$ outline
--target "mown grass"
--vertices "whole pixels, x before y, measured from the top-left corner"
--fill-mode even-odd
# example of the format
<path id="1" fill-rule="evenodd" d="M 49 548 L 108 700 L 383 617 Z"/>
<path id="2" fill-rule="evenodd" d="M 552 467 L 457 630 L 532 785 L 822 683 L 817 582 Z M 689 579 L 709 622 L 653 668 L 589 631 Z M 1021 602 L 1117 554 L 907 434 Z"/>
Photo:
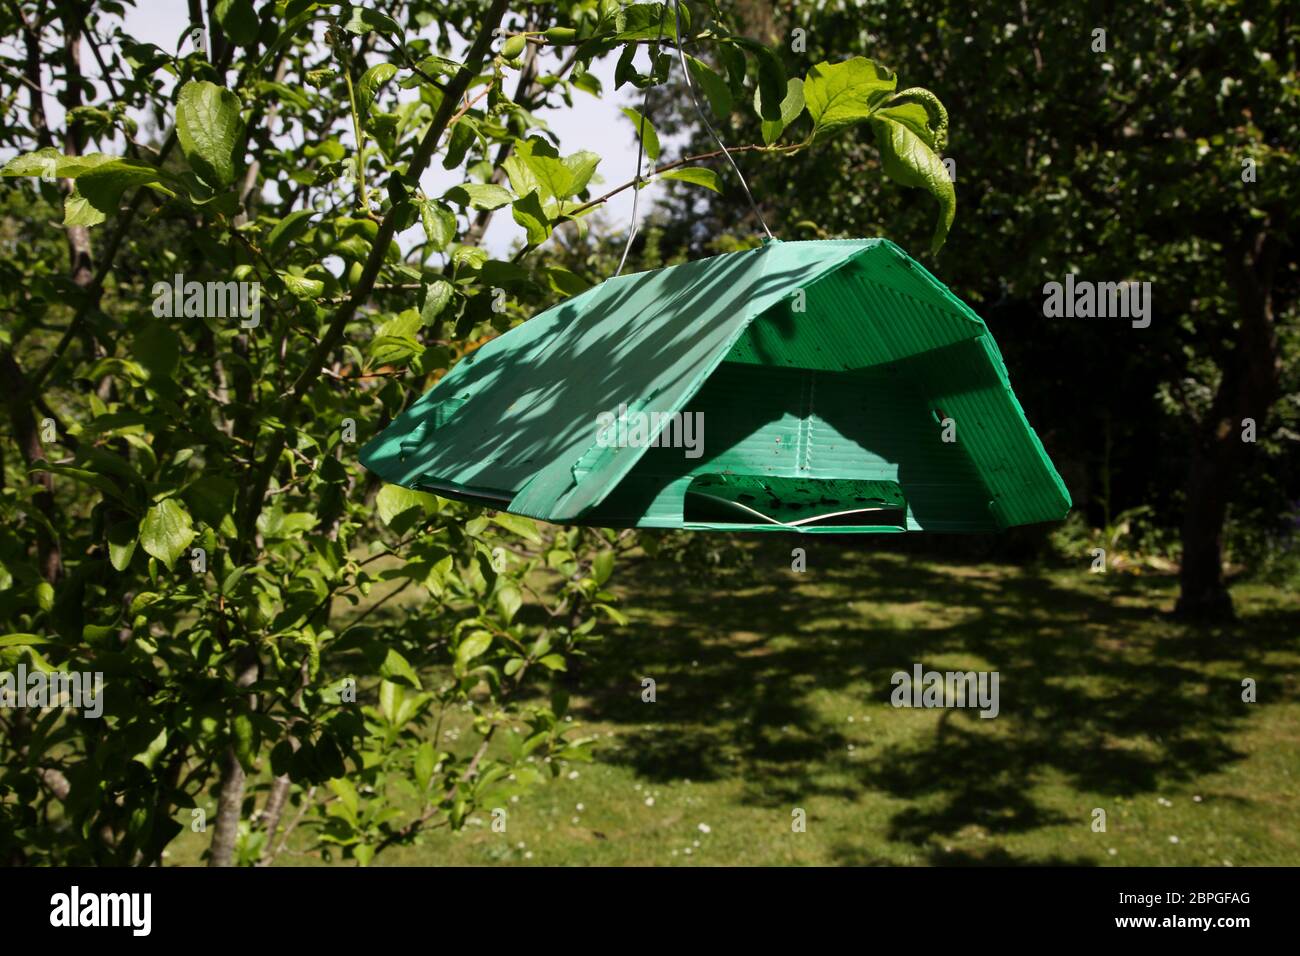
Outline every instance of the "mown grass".
<path id="1" fill-rule="evenodd" d="M 512 808 L 506 835 L 482 824 L 394 851 L 380 862 L 438 864 L 1023 864 L 1234 865 L 1300 863 L 1300 702 L 1300 597 L 1258 584 L 1235 588 L 1241 623 L 1224 628 L 1192 628 L 1167 618 L 1176 593 L 1172 579 L 1115 575 L 927 559 L 810 538 L 806 573 L 788 570 L 790 541 L 764 538 L 751 544 L 758 558 L 752 571 L 702 581 L 698 571 L 651 561 L 625 562 L 616 582 L 632 621 L 577 678 L 573 713 L 602 738 L 595 762 L 527 796 Z M 982 720 L 973 711 L 896 709 L 889 702 L 891 674 L 916 662 L 935 670 L 998 670 L 1001 714 Z M 1242 679 L 1257 681 L 1257 703 L 1242 702 Z M 642 702 L 642 678 L 656 680 L 656 702 Z M 791 832 L 794 809 L 807 812 L 807 832 Z M 1106 810 L 1106 833 L 1092 830 L 1095 808 Z"/>
<path id="2" fill-rule="evenodd" d="M 1085 561 L 1078 570 L 939 560 L 862 547 L 861 540 L 808 539 L 808 571 L 789 571 L 790 540 L 764 537 L 747 544 L 757 559 L 750 570 L 709 578 L 676 564 L 639 560 L 621 563 L 615 581 L 631 620 L 574 679 L 573 715 L 600 738 L 595 759 L 511 804 L 506 834 L 492 832 L 485 812 L 457 835 L 441 831 L 383 854 L 377 864 L 551 864 L 555 865 L 864 864 L 1294 865 L 1300 862 L 1300 701 L 1300 596 L 1278 588 L 1244 583 L 1233 591 L 1242 620 L 1233 626 L 1197 629 L 1169 619 L 1176 588 L 1172 579 L 1089 574 Z M 934 670 L 996 670 L 1000 675 L 1000 715 L 986 721 L 970 710 L 897 709 L 890 704 L 891 674 L 917 663 Z M 1258 702 L 1242 702 L 1242 679 L 1257 681 Z M 656 680 L 656 702 L 642 702 L 642 678 Z M 791 832 L 794 810 L 806 812 L 806 832 Z M 1096 808 L 1106 811 L 1106 832 L 1093 832 Z"/>

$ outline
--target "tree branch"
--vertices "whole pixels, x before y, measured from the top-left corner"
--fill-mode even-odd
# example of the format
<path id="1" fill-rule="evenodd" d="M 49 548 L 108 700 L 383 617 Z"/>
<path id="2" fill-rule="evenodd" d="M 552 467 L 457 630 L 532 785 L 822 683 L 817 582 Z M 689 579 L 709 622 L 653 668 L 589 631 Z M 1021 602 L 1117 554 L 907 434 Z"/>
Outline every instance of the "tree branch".
<path id="1" fill-rule="evenodd" d="M 639 179 L 630 180 L 602 195 L 570 211 L 569 215 L 572 217 L 607 201 L 614 196 L 633 186 L 639 181 L 643 182 L 663 173 L 688 164 L 722 156 L 726 153 L 761 152 L 795 152 L 804 148 L 807 143 L 799 143 L 782 146 L 769 146 L 753 144 L 716 150 L 684 157 L 658 167 Z"/>
<path id="2" fill-rule="evenodd" d="M 372 290 L 396 229 L 398 206 L 393 205 L 384 216 L 359 280 L 348 299 L 337 312 L 306 361 L 302 370 L 282 403 L 279 420 L 287 426 L 307 392 L 319 378 L 327 356 L 340 344 L 346 327 Z M 484 61 L 494 33 L 508 7 L 508 0 L 494 0 L 462 67 L 448 84 L 439 107 L 411 159 L 403 179 L 408 188 L 416 187 L 459 103 Z M 282 428 L 274 435 L 260 466 L 252 477 L 242 509 L 237 546 L 240 562 L 247 554 L 247 546 L 272 474 L 287 443 L 286 431 Z"/>

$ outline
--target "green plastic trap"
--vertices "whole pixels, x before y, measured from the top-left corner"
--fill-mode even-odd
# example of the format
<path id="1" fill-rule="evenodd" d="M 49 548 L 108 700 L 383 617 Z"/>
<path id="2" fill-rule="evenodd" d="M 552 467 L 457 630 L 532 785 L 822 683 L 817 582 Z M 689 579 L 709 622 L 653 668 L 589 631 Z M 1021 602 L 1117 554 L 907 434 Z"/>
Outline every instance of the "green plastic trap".
<path id="1" fill-rule="evenodd" d="M 1014 396 L 997 346 L 982 320 L 920 265 L 887 239 L 769 242 L 760 248 L 608 280 L 498 337 L 464 359 L 360 452 L 362 462 L 387 481 L 539 519 L 568 524 L 821 533 L 922 531 L 983 532 L 1065 517 L 1071 498 Z"/>

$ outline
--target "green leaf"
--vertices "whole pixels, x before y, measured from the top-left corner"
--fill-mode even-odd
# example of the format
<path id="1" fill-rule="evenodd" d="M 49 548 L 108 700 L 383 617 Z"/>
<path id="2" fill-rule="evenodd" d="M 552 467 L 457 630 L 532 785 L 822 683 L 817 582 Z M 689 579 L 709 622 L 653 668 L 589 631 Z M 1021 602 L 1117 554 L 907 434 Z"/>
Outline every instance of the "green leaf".
<path id="1" fill-rule="evenodd" d="M 416 780 L 422 792 L 427 790 L 431 783 L 438 762 L 436 752 L 430 741 L 424 740 L 417 749 L 414 758 L 414 769 Z"/>
<path id="2" fill-rule="evenodd" d="M 437 513 L 437 500 L 435 496 L 426 492 L 417 491 L 393 484 L 385 484 L 376 497 L 376 510 L 383 524 L 391 524 L 397 516 L 413 508 L 422 508 L 426 514 Z"/>
<path id="3" fill-rule="evenodd" d="M 81 173 L 76 180 L 74 189 L 65 202 L 65 226 L 93 226 L 104 222 L 110 214 L 116 214 L 122 194 L 127 188 L 160 183 L 157 169 L 142 163 L 120 159 L 111 159 Z"/>
<path id="4" fill-rule="evenodd" d="M 376 336 L 369 345 L 370 366 L 402 365 L 407 363 L 422 351 L 422 346 L 415 338 L 404 336 Z"/>
<path id="5" fill-rule="evenodd" d="M 0 636 L 0 647 L 28 646 L 43 645 L 50 643 L 48 639 L 35 634 L 27 633 L 12 633 L 6 635 Z"/>
<path id="6" fill-rule="evenodd" d="M 19 154 L 8 161 L 0 171 L 0 175 L 7 177 L 44 177 L 48 179 L 57 178 L 59 161 L 64 158 L 60 152 L 52 147 L 46 147 L 34 152 Z"/>
<path id="7" fill-rule="evenodd" d="M 182 87 L 176 110 L 176 131 L 183 153 L 195 173 L 210 185 L 224 187 L 232 184 L 235 177 L 235 148 L 241 136 L 240 99 L 230 90 L 207 81 L 191 81 Z"/>
<path id="8" fill-rule="evenodd" d="M 902 91 L 874 115 L 901 123 L 923 140 L 929 148 L 938 152 L 947 144 L 948 116 L 946 109 L 932 92 L 923 88 L 916 87 Z"/>
<path id="9" fill-rule="evenodd" d="M 598 153 L 582 150 L 563 158 L 561 162 L 568 171 L 570 176 L 567 195 L 558 198 L 569 198 L 582 192 L 588 185 L 601 159 Z"/>
<path id="10" fill-rule="evenodd" d="M 618 32 L 615 38 L 620 41 L 633 40 L 654 40 L 662 38 L 670 39 L 674 34 L 674 6 L 670 3 L 631 3 L 622 8 L 617 26 Z M 689 6 L 683 3 L 680 8 L 680 31 L 684 37 L 690 32 L 691 19 Z"/>
<path id="11" fill-rule="evenodd" d="M 621 88 L 625 83 L 636 80 L 638 73 L 634 64 L 634 59 L 638 49 L 638 45 L 634 43 L 629 43 L 624 45 L 615 67 L 614 76 L 616 90 Z"/>
<path id="12" fill-rule="evenodd" d="M 607 550 L 598 553 L 592 560 L 592 576 L 598 585 L 604 585 L 611 575 L 613 570 L 615 559 L 615 554 L 613 550 Z"/>
<path id="13" fill-rule="evenodd" d="M 803 87 L 803 81 L 797 78 L 793 78 L 788 81 L 786 94 L 780 105 L 779 118 L 761 121 L 761 129 L 764 143 L 769 145 L 779 139 L 784 131 L 802 112 L 805 105 Z M 755 108 L 761 115 L 763 111 L 760 101 L 762 91 L 760 87 L 756 92 Z"/>
<path id="14" fill-rule="evenodd" d="M 404 310 L 381 324 L 378 328 L 376 334 L 382 336 L 391 336 L 406 337 L 415 335 L 421 325 L 420 315 L 418 311 L 412 308 Z"/>
<path id="15" fill-rule="evenodd" d="M 81 226 L 90 227 L 100 224 L 106 220 L 108 211 L 97 209 L 83 196 L 75 188 L 65 199 L 64 213 L 63 227 Z"/>
<path id="16" fill-rule="evenodd" d="M 110 562 L 115 569 L 120 572 L 126 571 L 134 554 L 138 538 L 138 524 L 133 521 L 122 521 L 110 527 L 106 533 L 109 547 Z"/>
<path id="17" fill-rule="evenodd" d="M 567 269 L 557 266 L 553 266 L 544 270 L 548 283 L 552 290 L 565 296 L 574 296 L 582 293 L 593 286 L 581 277 Z"/>
<path id="18" fill-rule="evenodd" d="M 173 568 L 176 561 L 184 552 L 195 536 L 190 515 L 175 498 L 167 498 L 153 505 L 146 514 L 140 526 L 140 542 L 147 553 L 161 561 L 169 570 Z"/>
<path id="19" fill-rule="evenodd" d="M 315 210 L 308 208 L 294 211 L 280 220 L 272 230 L 267 239 L 267 247 L 269 252 L 274 255 L 280 255 L 288 246 L 292 242 L 305 231 Z"/>
<path id="20" fill-rule="evenodd" d="M 135 484 L 143 484 L 143 477 L 138 469 L 124 456 L 107 448 L 83 445 L 78 452 L 82 467 L 108 476 L 128 486 Z M 148 444 L 140 436 L 128 433 L 123 435 L 124 439 L 139 448 L 143 445 L 148 449 Z M 140 464 L 144 465 L 145 461 L 155 461 L 151 448 L 147 451 L 141 448 L 143 454 Z"/>
<path id="21" fill-rule="evenodd" d="M 621 612 L 607 604 L 600 603 L 592 606 L 596 609 L 602 611 L 617 625 L 623 626 L 628 623 L 628 618 Z"/>
<path id="22" fill-rule="evenodd" d="M 442 251 L 455 239 L 457 232 L 457 223 L 455 213 L 441 201 L 425 199 L 418 202 L 423 229 L 430 246 L 434 251 Z"/>
<path id="23" fill-rule="evenodd" d="M 436 279 L 427 286 L 423 305 L 420 313 L 422 326 L 431 326 L 443 312 L 451 301 L 453 294 L 453 286 L 444 279 Z"/>
<path id="24" fill-rule="evenodd" d="M 353 783 L 345 778 L 337 778 L 327 781 L 327 787 L 339 798 L 339 802 L 346 812 L 350 821 L 356 824 L 360 807 L 360 797 Z"/>
<path id="25" fill-rule="evenodd" d="M 181 345 L 179 337 L 170 327 L 160 322 L 148 322 L 135 333 L 132 340 L 133 354 L 148 373 L 151 381 L 169 380 L 179 364 L 181 355 Z"/>
<path id="26" fill-rule="evenodd" d="M 551 233 L 551 223 L 542 206 L 539 190 L 533 190 L 524 197 L 515 201 L 512 205 L 512 215 L 516 223 L 525 228 L 527 243 L 534 246 L 544 243 Z"/>
<path id="27" fill-rule="evenodd" d="M 191 514 L 213 529 L 221 527 L 226 518 L 233 515 L 238 486 L 234 480 L 220 475 L 210 474 L 199 477 L 182 491 L 182 496 Z"/>
<path id="28" fill-rule="evenodd" d="M 486 631 L 479 630 L 471 633 L 461 642 L 456 651 L 456 671 L 463 674 L 469 662 L 485 653 L 492 644 L 492 635 Z"/>
<path id="29" fill-rule="evenodd" d="M 390 648 L 379 668 L 379 676 L 384 680 L 406 684 L 417 690 L 421 689 L 421 683 L 418 674 L 407 660 L 398 652 Z"/>
<path id="30" fill-rule="evenodd" d="M 520 143 L 518 148 L 508 157 L 502 165 L 506 172 L 512 189 L 516 195 L 523 196 L 540 187 L 540 182 L 525 156 L 527 143 Z"/>
<path id="31" fill-rule="evenodd" d="M 763 105 L 759 116 L 764 120 L 779 120 L 781 114 L 780 107 L 787 90 L 787 79 L 783 63 L 775 52 L 764 46 L 753 48 L 758 65 L 758 84 L 760 96 L 757 101 Z"/>
<path id="32" fill-rule="evenodd" d="M 364 121 L 381 87 L 391 79 L 397 72 L 397 68 L 394 64 L 385 62 L 377 64 L 366 71 L 362 76 L 357 88 L 357 105 L 359 117 Z"/>
<path id="33" fill-rule="evenodd" d="M 400 707 L 406 696 L 406 690 L 401 686 L 389 681 L 381 681 L 378 696 L 380 713 L 390 723 L 395 723 Z"/>
<path id="34" fill-rule="evenodd" d="M 325 286 L 323 280 L 312 279 L 302 276 L 284 272 L 276 272 L 277 276 L 283 281 L 289 292 L 297 298 L 307 300 L 319 298 L 324 294 Z"/>
<path id="35" fill-rule="evenodd" d="M 213 11 L 215 17 L 226 35 L 242 46 L 250 46 L 256 41 L 260 28 L 260 24 L 252 0 L 218 0 Z"/>
<path id="36" fill-rule="evenodd" d="M 941 160 L 912 129 L 902 123 L 887 119 L 873 119 L 872 123 L 882 158 L 882 167 L 888 176 L 904 186 L 922 188 L 929 192 L 939 203 L 939 215 L 932 238 L 931 253 L 937 252 L 944 242 L 955 216 L 956 199 L 954 187 Z"/>
<path id="37" fill-rule="evenodd" d="M 874 119 L 887 120 L 903 125 L 926 144 L 928 148 L 934 149 L 935 137 L 934 130 L 930 127 L 929 116 L 924 107 L 914 102 L 909 102 L 883 108 L 874 113 Z"/>
<path id="38" fill-rule="evenodd" d="M 600 99 L 603 95 L 603 88 L 601 83 L 594 73 L 587 72 L 575 73 L 571 82 L 573 88 L 586 92 L 595 97 Z"/>
<path id="39" fill-rule="evenodd" d="M 567 667 L 564 657 L 559 654 L 548 654 L 539 659 L 539 663 L 553 671 L 566 671 Z"/>
<path id="40" fill-rule="evenodd" d="M 452 131 L 446 146 L 443 167 L 450 170 L 455 169 L 461 165 L 468 151 L 477 138 L 475 122 L 467 116 L 462 116 L 458 122 L 452 127 Z"/>
<path id="41" fill-rule="evenodd" d="M 419 62 L 418 67 L 421 72 L 435 77 L 444 75 L 451 76 L 458 72 L 463 66 L 461 62 L 439 55 L 430 55 Z"/>
<path id="42" fill-rule="evenodd" d="M 746 71 L 746 59 L 742 49 L 733 38 L 720 38 L 714 47 L 721 66 L 725 69 L 729 88 L 733 95 L 738 95 L 743 89 Z"/>
<path id="43" fill-rule="evenodd" d="M 413 309 L 408 309 L 379 327 L 369 346 L 369 353 L 374 365 L 396 364 L 408 361 L 422 350 L 422 345 L 415 336 L 421 325 L 421 314 Z"/>
<path id="44" fill-rule="evenodd" d="M 168 729 L 165 725 L 145 748 L 131 758 L 152 770 L 159 756 L 165 751 L 168 739 Z"/>
<path id="45" fill-rule="evenodd" d="M 123 498 L 122 492 L 115 482 L 107 477 L 85 469 L 42 462 L 36 462 L 29 471 L 34 472 L 46 471 L 58 475 L 63 476 L 95 488 L 108 497 L 119 500 Z"/>
<path id="46" fill-rule="evenodd" d="M 583 191 L 590 181 L 600 160 L 600 155 L 590 151 L 580 151 L 561 159 L 555 149 L 543 140 L 534 138 L 518 144 L 517 151 L 521 160 L 527 167 L 529 175 L 518 177 L 522 180 L 529 179 L 543 191 L 544 196 L 560 200 L 572 197 Z M 512 174 L 512 185 L 516 177 Z"/>
<path id="47" fill-rule="evenodd" d="M 648 118 L 644 118 L 638 110 L 624 107 L 621 112 L 632 121 L 634 130 L 643 141 L 645 154 L 651 162 L 656 162 L 660 154 L 660 145 L 656 130 Z"/>
<path id="48" fill-rule="evenodd" d="M 490 258 L 488 251 L 476 246 L 460 245 L 452 252 L 451 259 L 454 266 L 470 270 L 480 269 Z"/>
<path id="49" fill-rule="evenodd" d="M 504 512 L 499 512 L 492 517 L 492 522 L 505 529 L 533 543 L 540 544 L 543 540 L 533 519 Z"/>
<path id="50" fill-rule="evenodd" d="M 820 63 L 810 70 L 803 85 L 803 95 L 814 124 L 813 139 L 819 139 L 837 130 L 867 118 L 896 89 L 897 79 L 893 72 L 864 57 L 856 57 L 838 64 Z"/>
<path id="51" fill-rule="evenodd" d="M 721 182 L 716 172 L 710 168 L 698 166 L 694 167 L 684 167 L 672 170 L 659 174 L 659 178 L 678 180 L 707 188 L 715 192 L 721 193 Z"/>
<path id="52" fill-rule="evenodd" d="M 496 598 L 499 609 L 506 624 L 510 624 L 522 603 L 522 594 L 519 589 L 511 585 L 504 585 L 497 591 Z"/>
<path id="53" fill-rule="evenodd" d="M 732 108 L 732 99 L 727 80 L 713 70 L 706 64 L 694 57 L 687 55 L 686 60 L 693 82 L 702 89 L 716 118 L 722 120 L 730 115 Z"/>
<path id="54" fill-rule="evenodd" d="M 451 188 L 443 197 L 458 205 L 467 206 L 478 209 L 493 210 L 510 203 L 512 199 L 510 192 L 500 185 L 494 184 L 466 183 Z"/>
<path id="55" fill-rule="evenodd" d="M 118 158 L 101 153 L 93 153 L 76 156 L 65 156 L 53 147 L 46 147 L 34 152 L 21 154 L 8 161 L 0 171 L 0 175 L 8 177 L 35 176 L 50 178 L 66 178 L 77 179 L 81 174 Z"/>
<path id="56" fill-rule="evenodd" d="M 148 591 L 138 593 L 132 600 L 130 607 L 130 615 L 134 617 L 139 614 L 147 608 L 163 600 L 162 596 L 156 592 Z"/>
<path id="57" fill-rule="evenodd" d="M 499 286 L 509 288 L 532 283 L 532 272 L 512 262 L 503 260 L 489 259 L 481 264 L 479 278 L 484 285 L 491 286 Z"/>
<path id="58" fill-rule="evenodd" d="M 373 30 L 386 35 L 404 35 L 401 27 L 390 17 L 375 10 L 357 7 L 353 7 L 350 18 L 342 25 L 344 29 L 354 33 L 363 35 Z"/>

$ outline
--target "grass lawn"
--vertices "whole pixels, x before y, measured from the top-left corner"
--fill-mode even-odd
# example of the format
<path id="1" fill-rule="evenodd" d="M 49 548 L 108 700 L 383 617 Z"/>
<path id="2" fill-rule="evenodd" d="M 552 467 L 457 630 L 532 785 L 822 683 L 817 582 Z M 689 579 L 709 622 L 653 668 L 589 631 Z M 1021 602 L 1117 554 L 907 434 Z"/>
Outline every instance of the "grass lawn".
<path id="1" fill-rule="evenodd" d="M 573 717 L 601 738 L 595 758 L 510 805 L 507 834 L 493 832 L 483 811 L 458 835 L 440 831 L 381 855 L 377 864 L 678 864 L 957 864 L 1300 865 L 1300 595 L 1250 583 L 1235 587 L 1239 625 L 1195 630 L 1166 618 L 1176 593 L 1173 579 L 1067 570 L 934 560 L 824 538 L 792 539 L 763 536 L 748 542 L 755 566 L 710 579 L 671 563 L 635 559 L 620 563 L 614 580 L 632 624 L 612 635 L 576 678 Z M 919 663 L 932 670 L 994 670 L 1000 674 L 1000 714 L 981 720 L 974 710 L 894 708 L 890 675 Z M 806 573 L 789 570 L 789 549 L 798 542 L 809 551 Z M 184 840 L 170 862 L 194 862 L 201 847 Z M 1242 679 L 1257 681 L 1257 703 L 1242 702 Z M 656 680 L 656 702 L 641 701 L 644 677 Z M 806 813 L 806 832 L 791 832 L 794 810 Z M 1106 832 L 1093 832 L 1094 808 L 1106 812 Z"/>
<path id="2" fill-rule="evenodd" d="M 460 834 L 432 834 L 422 846 L 397 849 L 379 861 L 392 864 L 959 864 L 1300 865 L 1300 596 L 1265 586 L 1243 585 L 1234 590 L 1242 621 L 1230 628 L 1197 630 L 1166 619 L 1176 592 L 1172 579 L 936 561 L 810 537 L 806 573 L 789 571 L 789 539 L 754 540 L 755 568 L 705 582 L 693 571 L 646 560 L 621 563 L 615 577 L 631 621 L 578 678 L 574 717 L 603 738 L 595 762 L 527 795 L 511 808 L 507 834 L 492 833 L 485 815 Z M 935 670 L 998 670 L 1001 714 L 982 720 L 971 710 L 897 709 L 890 704 L 891 675 L 916 663 Z M 1241 681 L 1257 681 L 1257 703 L 1243 703 Z M 656 702 L 642 702 L 642 677 L 656 680 Z M 806 833 L 791 832 L 794 809 L 806 811 Z M 1091 829 L 1095 807 L 1106 810 L 1106 833 Z"/>

